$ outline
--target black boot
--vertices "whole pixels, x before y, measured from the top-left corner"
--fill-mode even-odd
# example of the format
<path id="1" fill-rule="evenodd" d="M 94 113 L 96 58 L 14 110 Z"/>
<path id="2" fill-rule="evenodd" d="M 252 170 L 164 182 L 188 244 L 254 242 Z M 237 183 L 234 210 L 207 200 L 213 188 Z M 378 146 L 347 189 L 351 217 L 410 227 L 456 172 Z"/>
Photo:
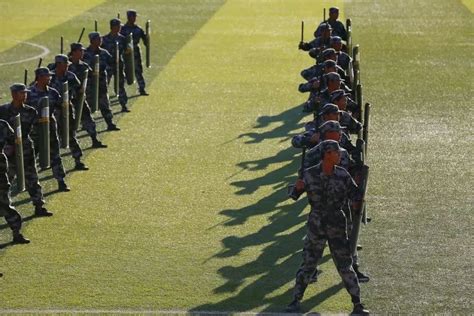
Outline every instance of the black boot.
<path id="1" fill-rule="evenodd" d="M 24 237 L 21 233 L 17 232 L 13 232 L 13 243 L 18 244 L 26 244 L 30 243 L 30 240 Z"/>
<path id="2" fill-rule="evenodd" d="M 50 212 L 45 208 L 41 206 L 37 207 L 35 207 L 35 216 L 40 217 L 49 217 L 53 215 L 54 214 Z"/>
<path id="3" fill-rule="evenodd" d="M 295 299 L 286 307 L 285 312 L 290 313 L 299 313 L 301 310 L 301 305 L 299 300 Z"/>
<path id="4" fill-rule="evenodd" d="M 74 169 L 76 170 L 83 171 L 89 170 L 89 168 L 82 162 L 78 160 L 79 161 L 76 161 Z"/>
<path id="5" fill-rule="evenodd" d="M 122 109 L 121 112 L 128 112 L 126 113 L 131 112 L 127 106 L 126 105 L 122 105 Z"/>
<path id="6" fill-rule="evenodd" d="M 107 148 L 107 145 L 106 145 L 101 142 L 96 138 L 93 138 L 92 141 L 92 148 Z"/>
<path id="7" fill-rule="evenodd" d="M 353 268 L 356 274 L 359 281 L 359 283 L 365 283 L 369 282 L 370 278 L 369 276 L 359 271 L 358 265 L 353 265 Z"/>
<path id="8" fill-rule="evenodd" d="M 114 124 L 115 123 L 111 123 L 109 124 L 108 125 L 107 130 L 110 131 L 118 131 L 121 129 Z"/>
<path id="9" fill-rule="evenodd" d="M 69 192 L 70 190 L 70 189 L 67 184 L 66 184 L 64 180 L 58 180 L 58 191 L 63 192 Z"/>
<path id="10" fill-rule="evenodd" d="M 149 95 L 144 88 L 140 88 L 139 90 L 139 94 L 143 96 L 148 96 Z"/>
<path id="11" fill-rule="evenodd" d="M 370 314 L 369 310 L 365 309 L 365 307 L 361 304 L 363 303 L 356 303 L 358 304 L 354 304 L 354 307 L 352 312 L 351 315 L 368 315 Z"/>

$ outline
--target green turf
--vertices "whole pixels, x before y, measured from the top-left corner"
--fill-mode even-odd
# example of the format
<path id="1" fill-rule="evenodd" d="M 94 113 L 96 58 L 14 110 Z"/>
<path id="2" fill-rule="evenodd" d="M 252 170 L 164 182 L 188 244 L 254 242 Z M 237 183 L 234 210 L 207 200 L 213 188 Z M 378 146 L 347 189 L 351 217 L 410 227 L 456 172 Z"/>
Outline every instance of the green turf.
<path id="1" fill-rule="evenodd" d="M 48 206 L 57 213 L 53 218 L 29 221 L 24 232 L 34 241 L 31 245 L 11 247 L 0 251 L 2 272 L 0 308 L 141 309 L 280 311 L 291 298 L 290 288 L 298 265 L 307 209 L 304 199 L 295 204 L 285 200 L 286 184 L 295 178 L 299 151 L 290 148 L 289 137 L 302 130 L 303 118 L 297 105 L 305 99 L 296 92 L 300 70 L 310 65 L 312 60 L 296 49 L 301 18 L 307 22 L 306 37 L 311 36 L 311 25 L 321 18 L 321 9 L 310 0 L 281 1 L 176 1 L 137 1 L 133 6 L 152 22 L 158 58 L 146 75 L 151 81 L 151 97 L 134 99 L 133 112 L 120 119 L 121 132 L 103 136 L 110 149 L 90 152 L 86 161 L 92 170 L 69 177 L 73 192 L 48 196 Z M 354 33 L 362 48 L 362 78 L 367 98 L 374 106 L 370 151 L 371 172 L 369 206 L 374 222 L 363 231 L 361 260 L 374 279 L 361 289 L 370 309 L 380 313 L 411 312 L 443 312 L 466 313 L 473 309 L 468 293 L 472 292 L 472 250 L 470 206 L 472 202 L 472 135 L 469 91 L 473 88 L 467 72 L 460 71 L 472 57 L 469 40 L 472 15 L 459 1 L 405 1 L 403 6 L 382 2 L 336 3 L 354 20 Z M 344 312 L 350 309 L 350 300 L 341 285 L 329 256 L 325 256 L 321 281 L 308 289 L 304 309 L 322 312 Z M 109 1 L 29 40 L 57 48 L 59 35 L 75 40 L 83 24 L 91 28 L 96 18 L 102 31 L 111 13 L 124 11 L 125 2 Z M 12 75 L 21 80 L 23 71 L 17 65 L 2 67 L 1 91 L 5 91 Z M 16 198 L 23 216 L 31 214 L 31 207 L 21 202 L 25 193 Z M 1 230 L 0 243 L 10 238 L 8 229 Z M 46 191 L 50 192 L 55 184 L 47 180 Z M 448 152 L 461 147 L 462 152 Z"/>
<path id="2" fill-rule="evenodd" d="M 0 38 L 0 52 L 18 45 L 18 41 L 25 41 L 49 28 L 63 23 L 91 8 L 105 1 L 103 0 L 86 0 L 65 2 L 61 0 L 39 0 L 35 1 L 23 0 L 10 1 L 2 0 L 0 3 L 0 9 L 4 17 L 9 17 L 0 20 L 0 29 L 2 30 Z M 11 61 L 15 60 L 16 54 Z"/>

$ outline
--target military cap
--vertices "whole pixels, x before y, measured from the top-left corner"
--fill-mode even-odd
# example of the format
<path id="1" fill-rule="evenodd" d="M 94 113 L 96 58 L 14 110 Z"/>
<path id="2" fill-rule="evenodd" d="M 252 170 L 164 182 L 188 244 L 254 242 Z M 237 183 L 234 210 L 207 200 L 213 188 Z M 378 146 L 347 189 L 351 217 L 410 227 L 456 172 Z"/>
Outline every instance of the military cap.
<path id="1" fill-rule="evenodd" d="M 331 7 L 330 9 L 329 7 L 329 12 L 332 13 L 339 12 L 339 8 L 337 7 Z"/>
<path id="2" fill-rule="evenodd" d="M 338 36 L 331 36 L 330 40 L 330 44 L 341 43 L 342 43 L 342 38 Z"/>
<path id="3" fill-rule="evenodd" d="M 319 128 L 319 130 L 321 134 L 325 134 L 327 132 L 341 132 L 341 127 L 339 122 L 337 121 L 330 120 L 323 123 Z"/>
<path id="4" fill-rule="evenodd" d="M 322 23 L 319 27 L 321 31 L 330 30 L 332 30 L 332 28 L 330 24 L 328 23 Z"/>
<path id="5" fill-rule="evenodd" d="M 321 149 L 321 150 L 323 153 L 329 151 L 340 151 L 340 147 L 338 142 L 333 140 L 325 140 L 320 143 Z"/>
<path id="6" fill-rule="evenodd" d="M 325 60 L 323 64 L 325 68 L 334 67 L 338 66 L 337 65 L 337 63 L 333 60 Z"/>
<path id="7" fill-rule="evenodd" d="M 127 16 L 127 17 L 134 16 L 138 16 L 137 11 L 132 9 L 130 9 L 126 12 Z"/>
<path id="8" fill-rule="evenodd" d="M 52 74 L 48 68 L 46 67 L 40 67 L 35 70 L 35 75 L 38 76 L 48 75 L 52 75 Z"/>
<path id="9" fill-rule="evenodd" d="M 26 85 L 25 85 L 21 83 L 14 83 L 14 84 L 10 86 L 10 91 L 13 92 L 26 92 L 31 91 L 27 89 Z"/>
<path id="10" fill-rule="evenodd" d="M 326 58 L 332 55 L 336 54 L 336 50 L 333 48 L 329 48 L 325 49 L 322 53 L 322 55 L 325 59 Z"/>
<path id="11" fill-rule="evenodd" d="M 70 45 L 71 51 L 80 50 L 85 50 L 84 46 L 80 43 L 73 43 Z"/>
<path id="12" fill-rule="evenodd" d="M 100 38 L 100 33 L 98 32 L 92 32 L 88 34 L 89 40 L 93 40 L 99 38 Z"/>
<path id="13" fill-rule="evenodd" d="M 350 95 L 350 94 L 345 92 L 344 90 L 340 89 L 333 91 L 330 96 L 330 102 L 333 102 L 339 99 L 344 96 Z"/>
<path id="14" fill-rule="evenodd" d="M 55 56 L 55 63 L 69 63 L 69 61 L 67 55 L 61 54 L 59 54 Z"/>
<path id="15" fill-rule="evenodd" d="M 327 114 L 340 112 L 338 106 L 334 104 L 330 103 L 327 103 L 327 104 L 323 106 L 319 113 L 320 116 Z"/>
<path id="16" fill-rule="evenodd" d="M 117 26 L 121 25 L 121 21 L 119 19 L 115 18 L 113 19 L 111 19 L 110 22 L 110 27 Z"/>
<path id="17" fill-rule="evenodd" d="M 341 79 L 340 75 L 336 72 L 332 72 L 325 74 L 325 78 L 326 76 L 327 80 L 334 81 L 341 81 Z"/>

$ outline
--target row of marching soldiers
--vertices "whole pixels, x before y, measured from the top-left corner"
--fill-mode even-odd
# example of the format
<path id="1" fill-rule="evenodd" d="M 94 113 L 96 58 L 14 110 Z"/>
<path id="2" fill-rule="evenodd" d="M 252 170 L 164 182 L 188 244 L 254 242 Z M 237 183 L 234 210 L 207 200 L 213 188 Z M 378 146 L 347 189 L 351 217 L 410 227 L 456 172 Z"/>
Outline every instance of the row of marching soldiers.
<path id="1" fill-rule="evenodd" d="M 112 111 L 110 107 L 108 87 L 113 82 L 115 93 L 122 108 L 122 112 L 129 112 L 124 84 L 134 84 L 136 78 L 140 95 L 148 95 L 145 90 L 139 42 L 142 41 L 146 48 L 146 65 L 150 67 L 150 43 L 149 20 L 145 31 L 136 24 L 136 11 L 130 9 L 127 13 L 127 23 L 122 25 L 120 20 L 115 18 L 110 21 L 110 33 L 102 37 L 97 31 L 89 33 L 90 45 L 86 48 L 80 42 L 84 28 L 77 43 L 71 43 L 69 55 L 59 54 L 55 56 L 54 62 L 46 67 L 41 67 L 41 60 L 35 72 L 35 81 L 27 88 L 27 74 L 25 70 L 25 83 L 16 83 L 10 86 L 12 101 L 0 106 L 0 148 L 4 150 L 0 155 L 0 215 L 5 218 L 13 233 L 13 243 L 25 244 L 30 242 L 20 232 L 22 219 L 11 203 L 11 184 L 16 178 L 16 188 L 18 192 L 27 190 L 35 209 L 34 215 L 47 217 L 54 215 L 44 207 L 45 202 L 38 176 L 37 162 L 42 170 L 50 168 L 58 184 L 58 191 L 71 191 L 65 180 L 66 175 L 59 148 L 69 149 L 75 162 L 74 170 L 89 170 L 81 160 L 82 152 L 76 133 L 82 127 L 91 138 L 93 148 L 107 148 L 97 137 L 96 123 L 93 114 L 99 109 L 107 126 L 107 131 L 116 131 L 120 130 L 114 122 Z M 61 52 L 63 42 L 61 37 Z"/>
<path id="2" fill-rule="evenodd" d="M 299 312 L 301 308 L 300 302 L 308 285 L 316 282 L 320 273 L 318 266 L 327 241 L 334 262 L 354 305 L 353 314 L 369 314 L 361 302 L 359 283 L 369 282 L 369 277 L 359 270 L 359 260 L 357 250 L 362 249 L 358 244 L 360 225 L 368 221 L 364 199 L 367 188 L 368 168 L 366 164 L 370 104 L 362 104 L 362 90 L 360 82 L 359 55 L 359 46 L 352 46 L 352 28 L 350 19 L 344 24 L 338 20 L 339 10 L 336 6 L 329 9 L 329 19 L 323 21 L 314 32 L 315 38 L 309 42 L 304 41 L 304 22 L 302 22 L 301 38 L 299 49 L 308 52 L 310 57 L 316 60 L 314 65 L 302 71 L 301 75 L 306 81 L 298 86 L 301 93 L 310 93 L 307 101 L 302 104 L 302 112 L 314 114 L 312 120 L 303 125 L 306 131 L 292 138 L 292 145 L 302 150 L 302 160 L 296 183 L 288 186 L 289 197 L 297 200 L 302 193 L 306 192 L 311 209 L 307 223 L 307 233 L 304 239 L 303 262 L 297 272 L 293 300 L 287 307 L 287 312 Z"/>

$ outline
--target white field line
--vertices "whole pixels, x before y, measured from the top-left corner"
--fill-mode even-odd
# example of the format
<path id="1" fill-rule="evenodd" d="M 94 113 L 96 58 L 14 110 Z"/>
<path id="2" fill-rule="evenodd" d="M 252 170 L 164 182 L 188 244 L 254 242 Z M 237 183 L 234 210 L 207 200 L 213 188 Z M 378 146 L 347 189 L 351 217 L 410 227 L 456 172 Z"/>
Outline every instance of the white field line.
<path id="1" fill-rule="evenodd" d="M 41 53 L 35 56 L 23 59 L 4 63 L 0 63 L 0 67 L 1 66 L 16 64 L 25 62 L 38 59 L 43 57 L 49 54 L 50 52 L 50 50 L 46 47 L 35 43 L 24 41 L 16 41 L 16 42 L 28 45 L 41 49 L 42 51 Z"/>
<path id="2" fill-rule="evenodd" d="M 259 315 L 266 316 L 279 316 L 302 315 L 300 314 L 281 313 L 263 312 L 248 312 L 226 311 L 197 311 L 175 310 L 155 310 L 135 309 L 137 310 L 129 309 L 0 309 L 0 314 L 103 314 L 140 315 L 215 315 L 219 316 L 228 315 L 255 316 Z M 347 313 L 326 314 L 312 313 L 310 312 L 303 315 L 347 315 Z"/>

